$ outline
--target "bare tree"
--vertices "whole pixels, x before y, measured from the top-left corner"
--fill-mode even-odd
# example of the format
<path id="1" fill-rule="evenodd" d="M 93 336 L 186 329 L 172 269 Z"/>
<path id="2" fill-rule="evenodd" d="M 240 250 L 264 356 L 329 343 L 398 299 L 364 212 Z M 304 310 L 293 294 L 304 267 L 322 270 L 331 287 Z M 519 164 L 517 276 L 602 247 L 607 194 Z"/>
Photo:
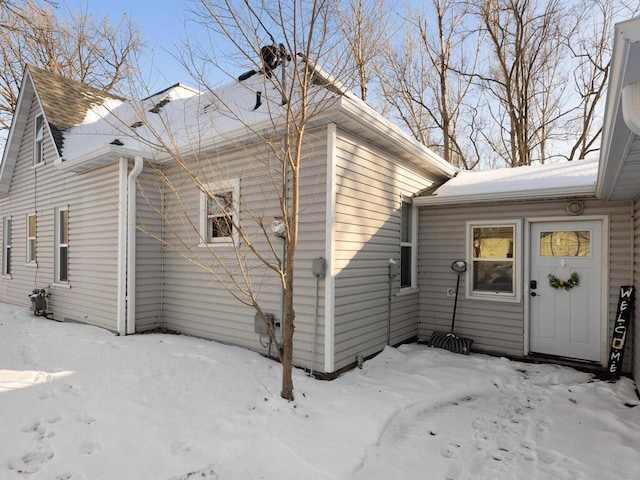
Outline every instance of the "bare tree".
<path id="1" fill-rule="evenodd" d="M 82 10 L 66 15 L 46 3 L 42 4 L 31 0 L 0 3 L 0 40 L 2 44 L 0 64 L 0 130 L 9 128 L 12 115 L 16 105 L 19 87 L 25 64 L 31 64 L 107 91 L 117 91 L 120 84 L 134 73 L 137 55 L 142 47 L 142 39 L 135 23 L 127 16 L 118 25 L 112 25 L 107 16 L 95 17 Z"/>
<path id="2" fill-rule="evenodd" d="M 472 11 L 479 22 L 479 27 L 486 35 L 486 48 L 490 51 L 483 60 L 484 69 L 475 75 L 488 101 L 488 110 L 496 130 L 483 131 L 486 141 L 508 166 L 530 165 L 534 161 L 545 162 L 546 143 L 558 122 L 566 112 L 558 104 L 558 98 L 562 96 L 563 83 L 558 68 L 564 44 L 562 33 L 566 32 L 565 11 L 560 0 L 539 3 L 535 0 L 487 0 L 473 6 Z"/>
<path id="3" fill-rule="evenodd" d="M 387 102 L 393 106 L 398 116 L 421 143 L 439 150 L 445 159 L 455 165 L 465 169 L 472 169 L 479 161 L 477 138 L 477 111 L 470 94 L 473 84 L 470 75 L 476 70 L 479 44 L 477 35 L 465 31 L 463 22 L 467 14 L 467 7 L 452 0 L 433 0 L 430 15 L 415 15 L 406 22 L 405 44 L 387 49 L 387 73 L 381 85 Z"/>
<path id="4" fill-rule="evenodd" d="M 598 150 L 601 131 L 602 101 L 605 95 L 608 81 L 612 47 L 611 36 L 616 19 L 630 18 L 640 10 L 640 2 L 617 2 L 613 0 L 594 0 L 592 1 L 580 1 L 575 6 L 574 17 L 579 26 L 576 30 L 576 34 L 565 39 L 574 66 L 573 77 L 573 93 L 577 99 L 575 108 L 568 117 L 565 128 L 570 142 L 570 150 L 561 156 L 569 160 L 582 159 Z"/>
<path id="5" fill-rule="evenodd" d="M 156 169 L 157 185 L 146 189 L 150 205 L 166 224 L 161 236 L 151 228 L 139 227 L 165 245 L 166 249 L 208 273 L 217 287 L 262 317 L 282 367 L 282 398 L 294 399 L 292 378 L 295 326 L 294 289 L 301 206 L 301 172 L 305 158 L 315 153 L 309 149 L 311 122 L 330 105 L 333 97 L 344 93 L 343 87 L 319 66 L 320 59 L 329 58 L 333 47 L 345 40 L 334 33 L 333 0 L 281 2 L 248 2 L 200 0 L 191 13 L 191 19 L 207 31 L 199 39 L 229 46 L 225 58 L 217 58 L 211 43 L 190 38 L 183 49 L 183 61 L 191 76 L 201 82 L 202 95 L 196 95 L 197 116 L 182 112 L 163 118 L 166 108 L 159 107 L 154 114 L 149 114 L 148 101 L 163 103 L 160 95 L 141 104 L 138 113 L 153 134 L 146 140 L 150 146 L 168 154 L 171 162 Z M 212 231 L 225 233 L 231 248 L 213 248 L 193 214 L 194 191 L 204 197 L 212 219 L 208 226 Z M 246 65 L 247 71 L 225 86 L 212 85 L 208 82 L 211 66 L 228 71 L 230 57 L 236 65 Z M 276 284 L 282 307 L 281 331 L 266 314 L 274 307 L 264 304 Z M 253 194 L 234 198 L 232 182 L 240 176 L 244 185 L 254 182 Z M 242 130 L 245 139 L 236 145 L 237 136 L 226 139 L 232 146 L 220 153 L 211 142 L 223 142 L 231 130 L 235 136 Z M 193 121 L 182 137 L 171 130 L 172 122 Z M 252 109 L 237 103 L 240 94 L 255 103 Z M 162 191 L 162 207 L 153 201 L 154 188 Z M 279 237 L 275 237 L 272 228 L 274 218 L 279 223 Z M 212 183 L 227 185 L 222 192 L 211 187 Z M 242 164 L 233 163 L 233 151 Z M 262 119 L 256 124 L 252 115 Z"/>
<path id="6" fill-rule="evenodd" d="M 348 61 L 335 63 L 342 64 L 347 68 L 339 77 L 351 88 L 356 87 L 360 92 L 360 98 L 364 101 L 368 101 L 370 84 L 377 76 L 380 70 L 383 53 L 394 28 L 391 24 L 391 12 L 384 0 L 334 0 L 338 14 L 336 19 L 342 37 L 346 44 L 346 48 L 335 49 L 333 54 L 343 52 L 347 53 Z"/>

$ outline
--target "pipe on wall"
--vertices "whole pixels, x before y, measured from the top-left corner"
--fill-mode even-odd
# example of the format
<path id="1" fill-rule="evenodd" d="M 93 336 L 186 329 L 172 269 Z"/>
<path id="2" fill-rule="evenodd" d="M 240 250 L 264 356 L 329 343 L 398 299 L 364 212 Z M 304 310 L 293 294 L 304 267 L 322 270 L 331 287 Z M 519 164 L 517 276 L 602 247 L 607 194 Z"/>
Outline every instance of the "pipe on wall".
<path id="1" fill-rule="evenodd" d="M 136 312 L 135 308 L 136 300 L 136 214 L 136 200 L 137 196 L 136 181 L 143 168 L 143 161 L 142 157 L 135 157 L 134 167 L 129 173 L 127 181 L 127 284 L 127 324 L 126 333 L 131 334 L 135 333 L 136 325 Z"/>

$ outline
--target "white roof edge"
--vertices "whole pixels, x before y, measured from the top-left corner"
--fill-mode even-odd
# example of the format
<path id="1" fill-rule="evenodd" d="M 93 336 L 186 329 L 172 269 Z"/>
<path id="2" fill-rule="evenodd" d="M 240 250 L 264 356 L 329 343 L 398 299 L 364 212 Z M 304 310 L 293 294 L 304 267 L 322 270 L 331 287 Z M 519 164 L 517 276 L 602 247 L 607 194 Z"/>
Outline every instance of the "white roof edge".
<path id="1" fill-rule="evenodd" d="M 414 152 L 418 155 L 427 156 L 430 163 L 445 176 L 450 178 L 454 176 L 458 170 L 452 165 L 427 147 L 411 137 L 399 127 L 384 117 L 364 102 L 355 100 L 350 96 L 344 95 L 340 97 L 340 107 L 346 112 L 364 119 L 371 125 L 377 125 L 377 129 L 381 135 L 386 135 L 401 143 L 408 149 Z"/>
<path id="2" fill-rule="evenodd" d="M 485 202 L 510 201 L 514 201 L 557 198 L 560 197 L 595 197 L 595 187 L 575 186 L 577 187 L 564 187 L 555 189 L 535 190 L 527 190 L 514 192 L 491 193 L 482 195 L 476 194 L 452 196 L 448 196 L 428 195 L 415 197 L 413 200 L 414 205 L 420 206 L 439 205 L 454 205 Z"/>
<path id="3" fill-rule="evenodd" d="M 5 143 L 0 168 L 0 194 L 8 193 L 10 187 L 11 179 L 6 176 L 10 174 L 12 175 L 20 146 L 19 142 L 15 142 L 14 137 L 17 129 L 23 131 L 25 124 L 19 125 L 19 114 L 23 107 L 24 101 L 24 97 L 27 91 L 27 84 L 31 85 L 32 94 L 35 94 L 35 87 L 28 68 L 26 68 L 19 91 L 18 99 L 7 137 Z M 14 160 L 10 162 L 9 157 L 14 153 Z"/>
<path id="4" fill-rule="evenodd" d="M 640 41 L 640 17 L 637 17 L 619 22 L 616 25 L 616 32 L 620 34 L 624 38 L 630 42 L 636 42 Z"/>
<path id="5" fill-rule="evenodd" d="M 78 157 L 56 163 L 55 165 L 58 170 L 78 172 L 87 171 L 120 158 L 148 157 L 148 153 L 132 149 L 114 145 L 107 145 Z M 99 159 L 104 159 L 104 163 L 96 164 Z"/>
<path id="6" fill-rule="evenodd" d="M 596 194 L 598 198 L 608 199 L 611 195 L 616 182 L 620 174 L 624 157 L 634 134 L 623 121 L 620 102 L 623 84 L 631 43 L 640 41 L 640 16 L 615 24 L 614 38 L 606 102 L 599 160 L 599 166 L 596 187 Z M 611 148 L 621 144 L 625 146 L 620 153 L 611 158 Z M 616 125 L 625 130 L 627 131 L 616 131 Z M 614 133 L 616 138 L 614 143 Z"/>

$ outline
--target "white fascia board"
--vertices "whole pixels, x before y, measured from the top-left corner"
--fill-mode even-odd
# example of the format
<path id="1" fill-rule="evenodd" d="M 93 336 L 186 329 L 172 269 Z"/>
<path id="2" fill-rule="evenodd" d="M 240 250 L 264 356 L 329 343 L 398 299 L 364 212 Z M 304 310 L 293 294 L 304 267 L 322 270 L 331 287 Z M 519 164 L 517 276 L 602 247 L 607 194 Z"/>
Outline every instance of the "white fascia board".
<path id="1" fill-rule="evenodd" d="M 636 17 L 631 19 L 619 22 L 616 25 L 616 34 L 621 36 L 630 42 L 640 42 L 640 17 Z"/>
<path id="2" fill-rule="evenodd" d="M 77 173 L 85 172 L 119 160 L 121 157 L 130 158 L 141 157 L 145 158 L 149 155 L 139 151 L 114 145 L 107 145 L 81 156 L 68 160 L 57 162 L 56 167 L 62 171 L 71 171 Z"/>
<path id="3" fill-rule="evenodd" d="M 640 17 L 616 24 L 607 95 L 601 143 L 596 191 L 597 198 L 609 199 L 622 169 L 623 163 L 634 135 L 629 127 L 624 121 L 622 109 L 622 91 L 629 58 L 629 53 L 632 43 L 640 41 Z"/>
<path id="4" fill-rule="evenodd" d="M 454 205 L 493 202 L 503 202 L 529 200 L 537 200 L 572 197 L 592 197 L 596 194 L 594 186 L 587 187 L 583 186 L 577 187 L 567 187 L 555 189 L 541 190 L 526 190 L 515 192 L 507 192 L 484 194 L 476 194 L 452 196 L 440 196 L 435 195 L 427 196 L 419 196 L 414 198 L 414 204 L 418 206 L 443 205 Z"/>
<path id="5" fill-rule="evenodd" d="M 27 119 L 29 106 L 26 102 L 25 98 L 35 94 L 35 88 L 29 71 L 25 67 L 25 73 L 20 87 L 18 99 L 16 107 L 5 146 L 0 167 L 0 194 L 5 194 L 9 192 L 11 180 L 21 145 L 21 139 L 24 133 Z"/>
<path id="6" fill-rule="evenodd" d="M 386 138 L 400 145 L 409 152 L 413 153 L 418 158 L 427 158 L 426 162 L 432 167 L 427 169 L 444 177 L 451 178 L 457 173 L 457 169 L 434 152 L 409 136 L 396 125 L 378 113 L 363 102 L 354 100 L 349 96 L 341 95 L 339 105 L 342 111 L 353 116 L 362 122 L 371 126 L 378 134 L 382 138 Z"/>

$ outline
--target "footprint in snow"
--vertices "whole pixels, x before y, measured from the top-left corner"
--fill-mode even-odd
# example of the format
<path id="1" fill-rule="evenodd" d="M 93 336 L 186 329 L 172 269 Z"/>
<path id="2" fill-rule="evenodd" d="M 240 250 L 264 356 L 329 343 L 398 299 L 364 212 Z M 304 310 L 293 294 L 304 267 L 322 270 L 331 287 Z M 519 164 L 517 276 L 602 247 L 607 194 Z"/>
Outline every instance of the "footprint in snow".
<path id="1" fill-rule="evenodd" d="M 79 453 L 83 455 L 89 455 L 93 454 L 96 450 L 100 449 L 101 447 L 100 443 L 95 441 L 87 441 L 82 444 L 79 449 Z"/>
<path id="2" fill-rule="evenodd" d="M 77 422 L 87 424 L 85 425 L 90 425 L 96 421 L 97 417 L 89 413 L 80 411 L 76 414 L 75 418 Z"/>
<path id="3" fill-rule="evenodd" d="M 40 470 L 41 466 L 50 461 L 54 456 L 54 452 L 45 448 L 43 449 L 29 452 L 18 458 L 9 461 L 9 468 L 20 474 L 32 474 Z"/>
<path id="4" fill-rule="evenodd" d="M 219 479 L 215 471 L 212 467 L 207 467 L 205 469 L 188 473 L 180 476 L 173 477 L 168 480 L 194 480 L 198 479 L 211 480 Z"/>
<path id="5" fill-rule="evenodd" d="M 537 427 L 538 431 L 543 432 L 547 431 L 549 426 L 551 426 L 552 422 L 552 421 L 549 417 L 545 416 L 544 416 L 540 418 L 537 423 Z"/>
<path id="6" fill-rule="evenodd" d="M 451 443 L 441 449 L 441 455 L 445 458 L 453 458 L 457 457 L 459 448 L 461 447 L 459 444 Z"/>
<path id="7" fill-rule="evenodd" d="M 172 454 L 177 455 L 187 453 L 191 450 L 191 444 L 187 441 L 176 441 L 171 444 L 171 450 Z"/>

